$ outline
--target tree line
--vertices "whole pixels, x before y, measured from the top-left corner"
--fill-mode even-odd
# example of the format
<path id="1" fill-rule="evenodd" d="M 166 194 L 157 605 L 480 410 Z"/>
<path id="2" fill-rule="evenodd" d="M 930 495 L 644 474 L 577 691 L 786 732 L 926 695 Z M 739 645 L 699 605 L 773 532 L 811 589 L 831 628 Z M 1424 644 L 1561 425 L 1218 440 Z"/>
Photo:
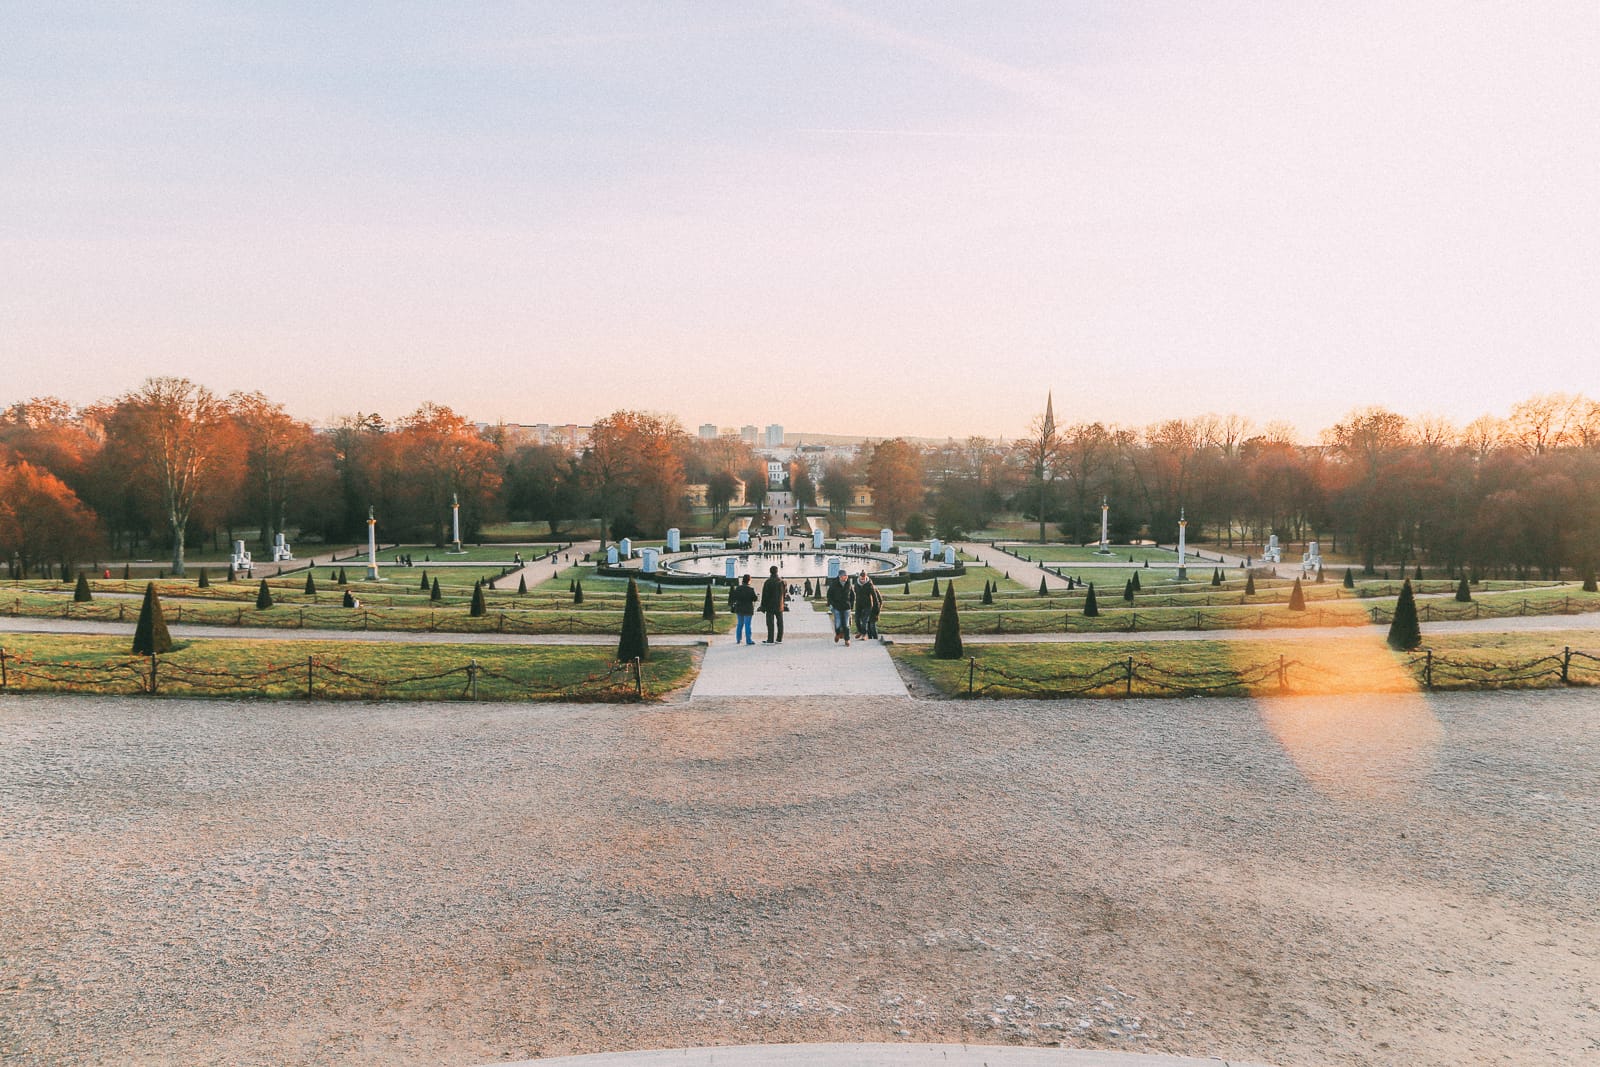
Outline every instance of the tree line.
<path id="1" fill-rule="evenodd" d="M 1257 428 L 1244 417 L 1207 415 L 1133 428 L 1092 421 L 1058 425 L 1047 409 L 1018 441 L 974 437 L 928 446 L 900 438 L 867 442 L 850 457 L 795 456 L 788 469 L 788 483 L 803 507 L 826 506 L 839 526 L 870 521 L 918 538 L 934 533 L 955 540 L 1020 514 L 1041 539 L 1086 543 L 1098 538 L 1101 499 L 1110 500 L 1111 538 L 1122 543 L 1141 535 L 1171 543 L 1183 515 L 1191 544 L 1254 545 L 1275 534 L 1287 542 L 1322 541 L 1325 550 L 1350 552 L 1366 564 L 1427 562 L 1456 572 L 1553 574 L 1594 565 L 1600 525 L 1600 404 L 1581 396 L 1551 393 L 1458 428 L 1439 418 L 1411 418 L 1378 407 L 1356 410 L 1306 444 L 1282 423 Z M 237 536 L 268 547 L 278 532 L 340 544 L 362 540 L 369 506 L 376 509 L 385 539 L 442 544 L 449 538 L 451 500 L 460 500 L 463 538 L 475 541 L 484 524 L 501 520 L 547 523 L 550 537 L 596 521 L 602 537 L 654 536 L 689 523 L 688 485 L 703 485 L 712 524 L 727 518 L 741 482 L 749 505 L 760 506 L 768 488 L 765 459 L 739 440 L 692 438 L 671 415 L 623 410 L 598 418 L 581 450 L 520 440 L 514 428 L 477 424 L 447 407 L 429 403 L 396 420 L 359 412 L 317 429 L 258 392 L 220 396 L 184 378 L 157 377 L 114 399 L 79 408 L 50 397 L 15 403 L 0 413 L 0 558 L 23 575 L 139 552 L 165 556 L 180 575 L 189 546 L 223 547 Z M 852 514 L 851 499 L 858 484 L 872 489 L 871 516 Z"/>

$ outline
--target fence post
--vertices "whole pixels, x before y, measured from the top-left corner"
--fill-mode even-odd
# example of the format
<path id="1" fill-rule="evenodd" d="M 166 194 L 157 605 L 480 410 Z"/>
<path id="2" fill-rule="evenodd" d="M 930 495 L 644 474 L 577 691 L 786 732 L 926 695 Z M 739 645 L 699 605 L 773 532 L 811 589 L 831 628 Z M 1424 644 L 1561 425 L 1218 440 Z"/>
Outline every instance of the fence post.
<path id="1" fill-rule="evenodd" d="M 477 676 L 478 670 L 478 665 L 476 659 L 471 658 L 468 665 L 469 699 L 475 702 L 478 698 Z"/>
<path id="2" fill-rule="evenodd" d="M 6 688 L 8 684 L 8 675 L 6 665 L 6 661 L 7 655 L 3 646 L 0 646 L 0 689 Z"/>
<path id="3" fill-rule="evenodd" d="M 1426 689 L 1431 691 L 1433 687 L 1433 651 L 1430 649 L 1425 650 L 1424 683 Z"/>
<path id="4" fill-rule="evenodd" d="M 1561 669 L 1561 681 L 1563 685 L 1569 684 L 1569 676 L 1572 653 L 1570 646 L 1566 646 L 1563 651 L 1563 657 Z M 3 650 L 0 650 L 0 676 L 3 676 Z"/>
<path id="5" fill-rule="evenodd" d="M 1130 617 L 1129 628 L 1129 632 L 1137 632 L 1137 612 L 1133 612 Z"/>
<path id="6" fill-rule="evenodd" d="M 301 607 L 298 612 L 298 623 L 300 630 L 305 628 L 304 608 Z"/>
<path id="7" fill-rule="evenodd" d="M 500 611 L 498 622 L 498 632 L 504 633 L 505 629 L 505 613 Z"/>
<path id="8" fill-rule="evenodd" d="M 1280 654 L 1278 665 L 1278 687 L 1280 692 L 1284 692 L 1287 688 L 1286 681 L 1286 667 L 1284 655 Z"/>
<path id="9" fill-rule="evenodd" d="M 369 613 L 367 609 L 363 609 L 362 614 L 362 630 L 364 631 L 368 629 L 368 619 Z"/>
<path id="10" fill-rule="evenodd" d="M 157 670 L 159 656 L 153 653 L 151 656 L 149 684 L 149 693 L 153 695 L 158 691 Z"/>
<path id="11" fill-rule="evenodd" d="M 1523 598 L 1521 604 L 1521 609 L 1520 614 L 1525 616 L 1527 614 L 1528 606 L 1528 602 L 1526 598 Z"/>
<path id="12" fill-rule="evenodd" d="M 307 655 L 307 694 L 308 698 L 314 697 L 314 656 Z"/>
<path id="13" fill-rule="evenodd" d="M 967 695 L 970 697 L 973 693 L 974 689 L 976 662 L 976 658 L 972 656 L 969 660 L 969 674 Z M 0 650 L 0 666 L 3 666 L 3 650 Z"/>
<path id="14" fill-rule="evenodd" d="M 1131 692 L 1134 675 L 1134 660 L 1132 656 L 1126 658 L 1125 671 L 1125 695 L 1131 696 Z"/>
<path id="15" fill-rule="evenodd" d="M 642 670 L 641 659 L 635 656 L 632 661 L 632 666 L 634 675 L 636 699 L 642 699 Z"/>
<path id="16" fill-rule="evenodd" d="M 118 608 L 118 622 L 124 621 L 125 603 L 119 601 Z"/>

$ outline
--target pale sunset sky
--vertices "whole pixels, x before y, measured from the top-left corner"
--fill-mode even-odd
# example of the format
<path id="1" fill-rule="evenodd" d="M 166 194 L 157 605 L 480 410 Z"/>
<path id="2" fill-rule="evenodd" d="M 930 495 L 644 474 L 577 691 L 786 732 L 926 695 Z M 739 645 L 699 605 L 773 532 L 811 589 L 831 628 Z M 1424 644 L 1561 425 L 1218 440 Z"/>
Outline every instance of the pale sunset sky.
<path id="1" fill-rule="evenodd" d="M 672 412 L 687 426 L 779 422 L 792 431 L 939 436 L 1019 434 L 1053 388 L 1058 418 L 1136 424 L 1212 411 L 1294 423 L 1309 436 L 1361 404 L 1467 420 L 1540 392 L 1600 392 L 1600 3 L 920 3 L 871 0 L 699 3 L 77 3 L 0 3 L 0 403 L 51 393 L 79 404 L 114 395 L 157 373 L 188 376 L 221 391 L 259 389 L 316 422 L 358 410 L 398 416 L 431 399 L 481 421 L 584 422 L 620 406 Z"/>

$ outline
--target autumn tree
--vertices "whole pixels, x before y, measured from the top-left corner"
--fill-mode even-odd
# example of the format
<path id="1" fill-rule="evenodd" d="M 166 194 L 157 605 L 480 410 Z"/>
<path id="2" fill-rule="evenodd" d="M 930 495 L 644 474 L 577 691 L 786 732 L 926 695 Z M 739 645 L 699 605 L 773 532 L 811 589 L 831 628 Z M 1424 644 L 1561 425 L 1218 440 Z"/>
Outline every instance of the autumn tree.
<path id="1" fill-rule="evenodd" d="M 240 500 L 241 509 L 257 523 L 264 548 L 270 548 L 278 534 L 287 532 L 292 508 L 304 511 L 332 495 L 333 474 L 331 445 L 307 424 L 290 416 L 281 405 L 258 393 L 232 393 L 228 401 L 229 412 L 244 441 L 244 485 Z M 304 516 L 317 525 L 326 525 L 325 516 Z"/>
<path id="2" fill-rule="evenodd" d="M 229 462 L 228 406 L 206 388 L 183 378 L 155 377 L 113 402 L 106 426 L 108 448 L 123 456 L 130 464 L 139 489 L 148 496 L 170 531 L 173 575 L 184 576 L 186 533 L 192 512 L 209 495 L 220 495 Z"/>
<path id="3" fill-rule="evenodd" d="M 874 514 L 890 529 L 900 529 L 905 518 L 921 509 L 925 499 L 923 459 L 920 449 L 902 437 L 879 442 L 873 449 L 867 462 L 867 480 L 873 494 Z"/>
<path id="4" fill-rule="evenodd" d="M 822 496 L 826 499 L 828 513 L 841 528 L 846 520 L 856 479 L 853 465 L 841 459 L 835 459 L 828 464 L 823 473 L 819 486 Z"/>
<path id="5" fill-rule="evenodd" d="M 50 565 L 66 566 L 90 558 L 100 545 L 99 524 L 95 514 L 84 506 L 70 488 L 52 473 L 25 461 L 0 466 L 0 557 L 16 560 L 24 572 Z"/>
<path id="6" fill-rule="evenodd" d="M 579 466 L 591 496 L 591 506 L 601 525 L 601 542 L 624 528 L 647 530 L 658 534 L 682 521 L 686 483 L 680 445 L 683 432 L 675 417 L 621 409 L 596 421 L 591 428 L 589 442 Z"/>
<path id="7" fill-rule="evenodd" d="M 472 423 L 446 406 L 426 403 L 397 423 L 393 442 L 404 492 L 400 526 L 425 531 L 439 545 L 450 540 L 453 502 L 460 501 L 463 538 L 472 539 L 498 493 L 502 477 L 499 448 Z"/>

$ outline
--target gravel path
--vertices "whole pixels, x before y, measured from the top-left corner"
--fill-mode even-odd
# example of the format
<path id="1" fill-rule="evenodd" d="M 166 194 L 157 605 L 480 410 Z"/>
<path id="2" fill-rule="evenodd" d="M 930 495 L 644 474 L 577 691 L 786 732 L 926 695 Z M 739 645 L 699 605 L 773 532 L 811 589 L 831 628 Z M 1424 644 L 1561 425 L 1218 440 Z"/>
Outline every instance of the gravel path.
<path id="1" fill-rule="evenodd" d="M 630 1048 L 800 1041 L 964 1041 L 1213 1055 L 1283 1064 L 1576 1064 L 1600 1048 L 1600 692 L 1345 699 L 966 703 L 887 698 L 710 701 L 659 707 L 272 704 L 39 697 L 0 700 L 0 1061 L 22 1064 L 162 1062 L 455 1064 Z"/>

